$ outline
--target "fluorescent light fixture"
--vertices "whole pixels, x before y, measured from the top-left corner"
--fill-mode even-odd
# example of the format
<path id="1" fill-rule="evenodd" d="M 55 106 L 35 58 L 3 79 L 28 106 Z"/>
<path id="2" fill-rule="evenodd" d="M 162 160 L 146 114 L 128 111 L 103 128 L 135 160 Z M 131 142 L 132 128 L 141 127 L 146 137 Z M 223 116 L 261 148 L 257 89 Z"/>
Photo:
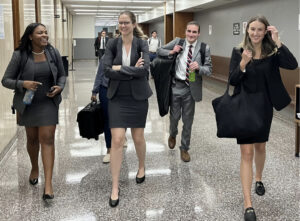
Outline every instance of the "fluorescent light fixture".
<path id="1" fill-rule="evenodd" d="M 74 13 L 77 15 L 96 15 L 98 13 Z"/>
<path id="2" fill-rule="evenodd" d="M 97 12 L 97 9 L 75 9 L 72 11 L 77 12 Z"/>
<path id="3" fill-rule="evenodd" d="M 96 8 L 100 6 L 97 5 L 66 5 L 66 7 L 73 7 L 71 8 L 75 7 L 78 8 L 84 7 L 89 8 Z"/>
<path id="4" fill-rule="evenodd" d="M 146 6 L 99 6 L 99 9 L 104 8 L 112 8 L 117 9 L 117 8 L 125 10 L 123 9 L 131 9 L 129 8 L 138 9 L 149 9 L 153 8 L 149 6 L 150 7 Z"/>

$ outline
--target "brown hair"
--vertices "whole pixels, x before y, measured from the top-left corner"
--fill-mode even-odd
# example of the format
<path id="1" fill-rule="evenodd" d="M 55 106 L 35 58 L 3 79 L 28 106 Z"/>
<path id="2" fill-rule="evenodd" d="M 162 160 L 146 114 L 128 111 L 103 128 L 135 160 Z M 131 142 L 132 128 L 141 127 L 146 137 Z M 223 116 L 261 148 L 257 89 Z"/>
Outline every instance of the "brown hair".
<path id="1" fill-rule="evenodd" d="M 138 25 L 139 24 L 136 24 L 136 17 L 133 12 L 129 11 L 124 11 L 120 13 L 119 17 L 124 14 L 128 16 L 130 19 L 132 23 L 136 25 L 134 29 L 133 31 L 133 35 L 138 38 L 143 38 L 141 39 L 147 40 L 148 36 L 145 35 L 142 30 Z"/>
<path id="2" fill-rule="evenodd" d="M 248 30 L 251 23 L 255 21 L 258 21 L 264 24 L 266 29 L 270 25 L 266 18 L 265 17 L 261 15 L 257 15 L 257 16 L 251 18 L 248 22 L 246 27 L 246 31 L 243 42 L 239 45 L 244 49 L 246 49 L 252 51 L 253 58 L 255 55 L 255 51 L 250 38 L 249 35 Z M 267 32 L 264 37 L 262 41 L 261 51 L 261 55 L 262 57 L 266 57 L 271 55 L 275 53 L 277 51 L 277 47 L 274 41 L 273 40 L 270 32 Z"/>
<path id="3" fill-rule="evenodd" d="M 187 29 L 187 26 L 192 25 L 194 25 L 198 27 L 198 33 L 200 33 L 200 24 L 198 22 L 194 21 L 191 21 L 187 23 L 186 27 Z"/>

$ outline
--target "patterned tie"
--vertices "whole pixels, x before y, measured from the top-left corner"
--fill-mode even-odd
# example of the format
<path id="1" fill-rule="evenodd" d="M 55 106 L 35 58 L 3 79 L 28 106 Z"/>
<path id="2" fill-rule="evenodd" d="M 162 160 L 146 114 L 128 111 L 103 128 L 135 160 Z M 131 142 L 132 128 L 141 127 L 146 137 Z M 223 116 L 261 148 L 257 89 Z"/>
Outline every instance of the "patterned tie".
<path id="1" fill-rule="evenodd" d="M 193 45 L 191 45 L 190 44 L 188 53 L 187 58 L 187 62 L 186 73 L 186 77 L 185 82 L 189 87 L 189 67 L 192 60 L 192 49 Z"/>
<path id="2" fill-rule="evenodd" d="M 102 49 L 105 49 L 105 45 L 104 38 L 102 38 Z"/>

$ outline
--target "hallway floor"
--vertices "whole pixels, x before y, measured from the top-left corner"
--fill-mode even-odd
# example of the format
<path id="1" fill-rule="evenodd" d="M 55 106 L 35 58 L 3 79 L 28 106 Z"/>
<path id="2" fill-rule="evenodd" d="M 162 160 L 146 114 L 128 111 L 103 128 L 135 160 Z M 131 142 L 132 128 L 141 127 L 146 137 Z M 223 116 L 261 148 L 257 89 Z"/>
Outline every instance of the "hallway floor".
<path id="1" fill-rule="evenodd" d="M 216 137 L 216 126 L 214 114 L 210 101 L 225 91 L 225 84 L 212 80 L 204 79 L 203 101 L 196 104 L 190 152 L 192 162 L 186 163 L 181 161 L 178 147 L 182 124 L 179 124 L 179 136 L 177 136 L 177 145 L 174 150 L 170 150 L 167 145 L 168 133 L 168 115 L 162 118 L 159 116 L 153 80 L 149 80 L 154 93 L 149 102 L 149 109 L 145 132 L 145 136 L 147 144 L 146 163 L 146 181 L 138 186 L 135 181 L 137 170 L 137 158 L 129 130 L 127 129 L 128 147 L 124 149 L 124 156 L 120 179 L 120 203 L 118 207 L 112 209 L 108 204 L 111 188 L 111 180 L 109 164 L 102 164 L 102 158 L 107 154 L 103 134 L 98 141 L 84 139 L 80 137 L 76 120 L 77 112 L 89 103 L 97 65 L 96 61 L 78 61 L 74 63 L 75 72 L 69 72 L 68 82 L 63 93 L 63 101 L 60 106 L 59 117 L 59 124 L 56 131 L 56 157 L 55 161 L 53 183 L 55 198 L 51 203 L 45 203 L 42 199 L 44 177 L 42 163 L 40 158 L 40 174 L 38 186 L 31 186 L 28 181 L 31 168 L 25 144 L 24 128 L 19 128 L 18 138 L 0 164 L 0 220 L 59 220 L 63 221 L 72 220 L 78 221 L 113 220 L 161 220 L 166 221 L 185 220 L 217 220 L 224 221 L 243 220 L 243 200 L 239 174 L 240 154 L 239 147 L 234 139 L 220 139 Z M 291 221 L 300 220 L 300 159 L 294 157 L 295 130 L 293 120 L 293 108 L 290 106 L 283 111 L 275 113 L 271 130 L 270 139 L 267 145 L 267 158 L 265 166 L 263 181 L 266 188 L 265 196 L 257 196 L 252 190 L 253 207 L 255 208 L 258 220 L 273 221 L 286 220 Z"/>

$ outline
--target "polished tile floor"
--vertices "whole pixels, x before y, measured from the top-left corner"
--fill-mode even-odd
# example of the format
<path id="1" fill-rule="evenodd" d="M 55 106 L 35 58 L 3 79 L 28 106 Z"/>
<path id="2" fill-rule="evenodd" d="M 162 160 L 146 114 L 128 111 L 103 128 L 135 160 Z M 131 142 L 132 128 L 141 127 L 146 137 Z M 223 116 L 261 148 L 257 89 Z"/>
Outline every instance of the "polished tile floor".
<path id="1" fill-rule="evenodd" d="M 170 151 L 167 145 L 168 131 L 168 117 L 161 118 L 158 113 L 155 93 L 151 98 L 145 134 L 147 145 L 146 168 L 146 181 L 141 185 L 136 185 L 135 180 L 137 169 L 137 159 L 129 130 L 127 135 L 128 139 L 128 147 L 124 149 L 124 159 L 121 172 L 120 183 L 120 205 L 116 208 L 110 208 L 108 204 L 111 183 L 109 165 L 102 164 L 102 159 L 106 152 L 103 134 L 98 141 L 83 139 L 79 135 L 76 119 L 77 112 L 89 102 L 96 69 L 96 61 L 76 61 L 75 66 L 76 71 L 70 73 L 66 87 L 63 93 L 63 101 L 60 107 L 60 122 L 56 132 L 56 156 L 53 181 L 55 197 L 52 203 L 46 203 L 42 201 L 43 185 L 43 177 L 42 164 L 40 159 L 40 183 L 34 187 L 28 184 L 28 178 L 31 168 L 25 145 L 24 133 L 23 128 L 19 128 L 18 138 L 0 164 L 0 220 L 85 220 L 89 221 L 100 220 L 172 220 L 229 220 L 243 220 L 243 202 L 239 174 L 240 150 L 234 139 L 217 139 L 216 134 L 216 128 L 213 110 L 210 101 L 221 94 L 224 90 L 224 84 L 207 79 L 204 80 L 204 98 L 202 102 L 197 103 L 191 142 L 191 162 L 185 163 L 181 161 L 178 148 Z M 299 177 L 300 159 L 294 158 L 294 138 L 293 109 L 289 107 L 280 113 L 275 113 L 271 131 L 270 140 L 267 146 L 267 157 L 263 180 L 266 187 L 266 194 L 262 197 L 252 194 L 254 206 L 259 220 L 273 221 L 282 220 L 300 220 L 300 181 Z M 150 87 L 154 88 L 153 80 Z M 181 142 L 177 136 L 177 143 Z"/>

